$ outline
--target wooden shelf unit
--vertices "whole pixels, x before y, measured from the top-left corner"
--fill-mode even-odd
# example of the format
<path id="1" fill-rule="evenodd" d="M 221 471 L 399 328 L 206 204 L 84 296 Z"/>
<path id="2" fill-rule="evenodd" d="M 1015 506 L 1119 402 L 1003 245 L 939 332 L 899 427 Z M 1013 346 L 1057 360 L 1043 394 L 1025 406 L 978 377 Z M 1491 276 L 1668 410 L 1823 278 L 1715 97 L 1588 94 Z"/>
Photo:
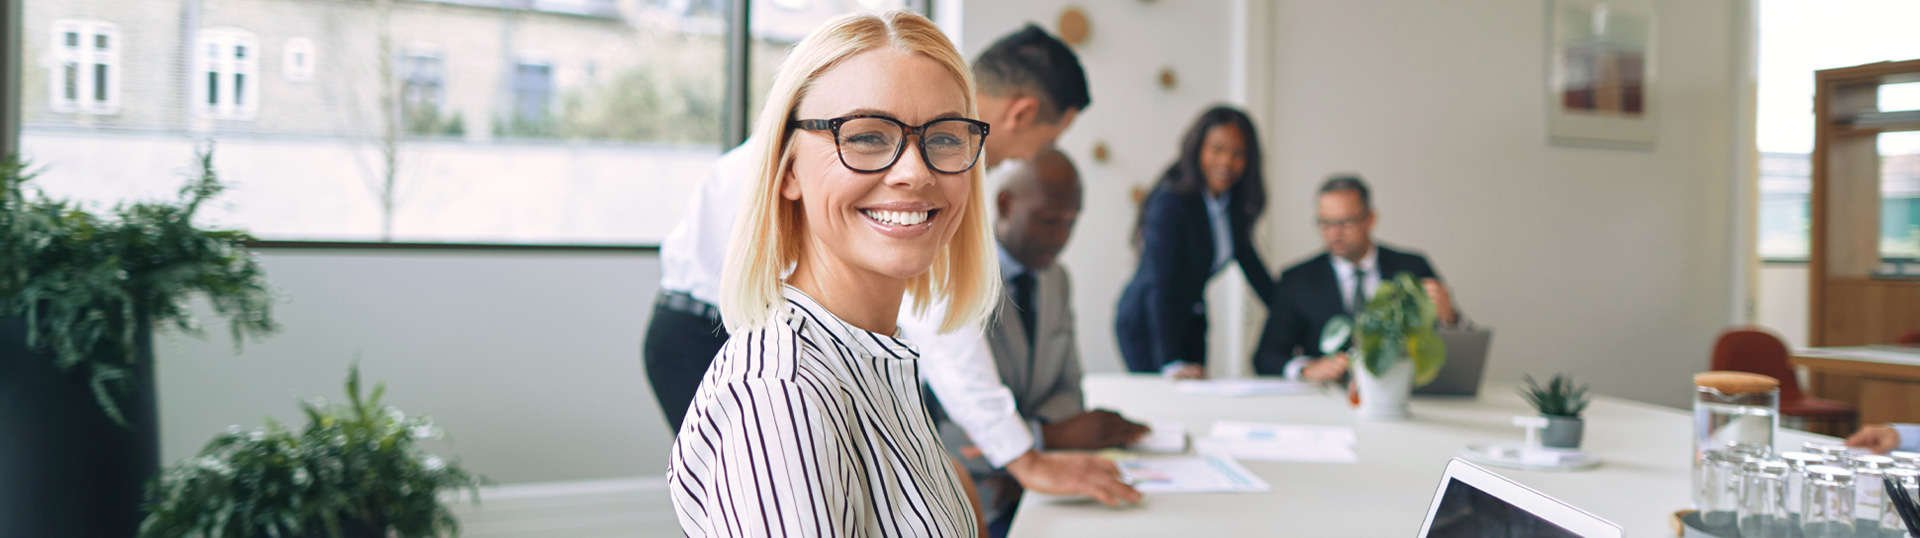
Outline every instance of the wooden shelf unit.
<path id="1" fill-rule="evenodd" d="M 1907 60 L 1817 71 L 1815 97 L 1816 139 L 1812 159 L 1809 262 L 1809 344 L 1819 347 L 1890 344 L 1903 332 L 1920 328 L 1920 279 L 1874 277 L 1880 265 L 1879 238 L 1881 194 L 1877 136 L 1889 132 L 1920 131 L 1920 122 L 1906 121 L 1859 125 L 1847 123 L 1857 116 L 1871 116 L 1878 104 L 1878 88 L 1885 84 L 1920 81 L 1920 60 Z"/>

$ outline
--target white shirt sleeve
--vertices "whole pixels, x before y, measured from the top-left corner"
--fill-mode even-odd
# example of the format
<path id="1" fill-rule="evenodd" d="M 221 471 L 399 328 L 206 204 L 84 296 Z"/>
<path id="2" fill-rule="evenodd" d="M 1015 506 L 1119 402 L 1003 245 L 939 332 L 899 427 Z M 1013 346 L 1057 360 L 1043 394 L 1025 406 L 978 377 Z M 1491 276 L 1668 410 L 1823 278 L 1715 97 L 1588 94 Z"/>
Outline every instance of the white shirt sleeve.
<path id="1" fill-rule="evenodd" d="M 1898 432 L 1901 441 L 1895 450 L 1913 452 L 1920 452 L 1920 424 L 1901 424 L 1897 423 L 1890 426 Z"/>
<path id="2" fill-rule="evenodd" d="M 662 242 L 660 248 L 662 290 L 687 293 L 696 299 L 715 305 L 719 302 L 719 285 L 726 252 L 735 221 L 761 164 L 761 146 L 752 138 L 719 158 L 697 191 L 683 219 Z"/>
<path id="3" fill-rule="evenodd" d="M 1035 447 L 1035 441 L 1026 421 L 1019 416 L 1013 395 L 1001 382 L 983 328 L 971 326 L 945 334 L 937 334 L 938 313 L 944 312 L 944 305 L 935 304 L 926 310 L 936 319 L 920 319 L 903 305 L 899 322 L 903 335 L 921 350 L 921 372 L 950 418 L 966 432 L 994 467 L 1003 467 Z"/>

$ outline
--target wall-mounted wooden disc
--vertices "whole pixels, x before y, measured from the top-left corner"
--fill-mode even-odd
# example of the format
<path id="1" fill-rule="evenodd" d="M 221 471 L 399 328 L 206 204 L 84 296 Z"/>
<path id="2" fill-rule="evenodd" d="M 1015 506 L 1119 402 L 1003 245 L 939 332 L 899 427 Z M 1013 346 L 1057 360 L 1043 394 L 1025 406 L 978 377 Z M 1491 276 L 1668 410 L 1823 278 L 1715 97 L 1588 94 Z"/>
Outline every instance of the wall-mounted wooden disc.
<path id="1" fill-rule="evenodd" d="M 1090 23 L 1085 13 L 1079 7 L 1069 6 L 1060 13 L 1057 23 L 1058 34 L 1062 41 L 1071 46 L 1080 46 L 1087 40 L 1091 32 Z"/>

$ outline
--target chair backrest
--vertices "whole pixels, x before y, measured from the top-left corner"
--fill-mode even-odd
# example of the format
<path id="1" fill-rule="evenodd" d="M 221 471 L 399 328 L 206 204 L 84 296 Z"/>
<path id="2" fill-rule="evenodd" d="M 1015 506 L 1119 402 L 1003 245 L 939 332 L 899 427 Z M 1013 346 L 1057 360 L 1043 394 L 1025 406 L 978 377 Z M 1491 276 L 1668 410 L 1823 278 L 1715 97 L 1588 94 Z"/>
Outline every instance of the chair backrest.
<path id="1" fill-rule="evenodd" d="M 1711 366 L 1715 370 L 1747 372 L 1775 377 L 1780 383 L 1780 397 L 1782 402 L 1799 400 L 1803 395 L 1798 386 L 1794 371 L 1789 362 L 1789 352 L 1784 343 L 1770 332 L 1756 327 L 1731 328 L 1720 335 L 1714 347 Z"/>

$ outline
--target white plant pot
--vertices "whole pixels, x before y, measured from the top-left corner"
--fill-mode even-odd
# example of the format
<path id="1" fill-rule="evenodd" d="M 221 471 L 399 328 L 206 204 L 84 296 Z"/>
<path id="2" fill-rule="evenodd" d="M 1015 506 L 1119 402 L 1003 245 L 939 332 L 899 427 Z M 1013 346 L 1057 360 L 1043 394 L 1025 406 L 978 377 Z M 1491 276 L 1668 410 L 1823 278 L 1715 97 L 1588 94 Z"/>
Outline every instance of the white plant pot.
<path id="1" fill-rule="evenodd" d="M 1362 420 L 1383 421 L 1400 421 L 1410 418 L 1409 401 L 1414 373 L 1413 363 L 1405 358 L 1401 358 L 1381 376 L 1375 376 L 1363 365 L 1356 363 L 1353 368 L 1360 401 L 1357 413 Z"/>

